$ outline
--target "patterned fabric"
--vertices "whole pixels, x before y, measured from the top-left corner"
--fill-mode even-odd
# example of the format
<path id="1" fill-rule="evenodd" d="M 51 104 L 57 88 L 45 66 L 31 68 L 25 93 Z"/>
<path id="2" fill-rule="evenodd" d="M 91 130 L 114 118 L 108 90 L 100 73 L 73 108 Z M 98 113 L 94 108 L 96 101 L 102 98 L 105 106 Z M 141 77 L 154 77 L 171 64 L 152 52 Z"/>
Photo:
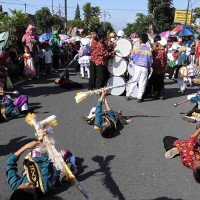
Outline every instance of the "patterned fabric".
<path id="1" fill-rule="evenodd" d="M 194 67 L 194 75 L 200 76 L 200 69 Z"/>
<path id="2" fill-rule="evenodd" d="M 152 63 L 153 73 L 156 74 L 165 74 L 166 70 L 167 56 L 167 54 L 164 48 L 160 45 L 154 49 L 153 54 L 153 65 Z"/>
<path id="3" fill-rule="evenodd" d="M 95 121 L 96 127 L 97 125 L 100 129 L 104 123 L 108 121 L 103 117 L 101 116 L 105 116 L 110 117 L 110 119 L 114 121 L 116 124 L 117 122 L 117 118 L 113 110 L 109 110 L 108 113 L 106 113 L 103 111 L 102 110 L 102 101 L 99 101 L 96 108 L 95 113 Z"/>
<path id="4" fill-rule="evenodd" d="M 196 143 L 199 143 L 200 141 L 193 135 L 187 140 L 176 140 L 173 144 L 179 151 L 181 156 L 182 164 L 191 169 L 193 169 L 193 167 L 196 161 L 200 161 L 200 147 L 196 148 L 195 147 Z"/>
<path id="5" fill-rule="evenodd" d="M 108 66 L 108 58 L 112 56 L 112 52 L 108 52 L 108 50 L 107 46 L 102 43 L 103 42 L 98 41 L 97 42 L 94 38 L 91 43 L 91 47 L 92 51 L 91 56 L 91 61 L 95 63 L 97 65 L 95 66 L 101 65 Z"/>

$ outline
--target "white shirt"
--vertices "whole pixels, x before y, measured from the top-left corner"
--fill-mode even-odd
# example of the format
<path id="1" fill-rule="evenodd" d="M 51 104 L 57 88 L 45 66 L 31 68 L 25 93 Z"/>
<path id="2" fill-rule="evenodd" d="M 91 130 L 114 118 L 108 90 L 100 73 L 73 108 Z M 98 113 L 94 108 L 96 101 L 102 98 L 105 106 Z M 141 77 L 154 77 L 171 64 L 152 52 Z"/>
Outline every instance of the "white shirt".
<path id="1" fill-rule="evenodd" d="M 47 50 L 49 51 L 45 50 L 44 52 L 45 64 L 49 64 L 52 63 L 52 58 L 53 54 L 51 50 Z"/>

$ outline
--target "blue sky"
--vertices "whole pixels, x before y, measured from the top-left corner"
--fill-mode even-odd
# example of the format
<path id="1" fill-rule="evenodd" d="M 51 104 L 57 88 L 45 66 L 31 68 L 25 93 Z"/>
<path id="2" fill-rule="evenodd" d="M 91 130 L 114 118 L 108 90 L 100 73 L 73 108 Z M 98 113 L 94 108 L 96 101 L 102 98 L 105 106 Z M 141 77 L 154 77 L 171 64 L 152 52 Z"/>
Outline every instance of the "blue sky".
<path id="1" fill-rule="evenodd" d="M 136 16 L 136 13 L 140 13 L 147 14 L 147 0 L 89 0 L 91 1 L 85 0 L 67 0 L 68 20 L 73 19 L 75 14 L 76 5 L 79 4 L 80 8 L 87 2 L 91 2 L 91 6 L 99 6 L 102 12 L 106 11 L 106 20 L 112 23 L 116 31 L 121 30 L 119 29 L 125 28 L 127 23 L 133 23 Z M 3 5 L 3 10 L 8 12 L 9 8 L 11 9 L 20 9 L 25 10 L 25 2 L 27 5 L 27 13 L 34 14 L 36 10 L 38 10 L 42 7 L 48 7 L 52 10 L 52 0 L 33 0 L 35 1 L 29 0 L 0 0 L 0 5 Z M 183 10 L 187 8 L 188 0 L 173 0 L 174 6 L 177 9 Z M 62 13 L 64 17 L 64 0 L 53 0 L 54 8 L 54 12 L 57 13 L 60 5 Z M 191 8 L 200 7 L 200 0 L 191 0 Z M 83 14 L 82 9 L 80 9 L 81 13 L 81 17 L 83 18 Z M 102 16 L 101 21 L 104 20 Z M 111 18 L 108 17 L 110 14 Z"/>

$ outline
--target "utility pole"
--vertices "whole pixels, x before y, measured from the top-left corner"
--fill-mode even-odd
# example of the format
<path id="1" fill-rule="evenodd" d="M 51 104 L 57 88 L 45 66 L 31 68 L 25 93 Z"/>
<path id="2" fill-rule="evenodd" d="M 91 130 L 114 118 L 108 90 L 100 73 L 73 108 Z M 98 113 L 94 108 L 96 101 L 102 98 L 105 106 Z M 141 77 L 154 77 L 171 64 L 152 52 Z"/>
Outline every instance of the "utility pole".
<path id="1" fill-rule="evenodd" d="M 188 14 L 190 3 L 191 0 L 188 0 L 188 4 L 187 9 L 185 23 L 184 28 L 186 28 L 187 20 Z"/>
<path id="2" fill-rule="evenodd" d="M 26 12 L 26 6 L 27 4 L 25 2 L 25 14 Z"/>
<path id="3" fill-rule="evenodd" d="M 106 11 L 104 11 L 104 31 L 106 31 L 105 19 L 106 17 Z"/>
<path id="4" fill-rule="evenodd" d="M 61 12 L 60 3 L 59 5 L 59 12 L 58 10 L 59 14 L 59 17 L 61 17 Z"/>
<path id="5" fill-rule="evenodd" d="M 52 16 L 54 16 L 53 4 L 53 0 L 52 1 Z"/>
<path id="6" fill-rule="evenodd" d="M 53 0 L 52 1 L 52 17 L 54 17 L 54 15 L 53 4 Z M 53 26 L 52 25 L 52 34 L 54 30 Z"/>
<path id="7" fill-rule="evenodd" d="M 65 30 L 67 34 L 67 0 L 65 0 Z"/>

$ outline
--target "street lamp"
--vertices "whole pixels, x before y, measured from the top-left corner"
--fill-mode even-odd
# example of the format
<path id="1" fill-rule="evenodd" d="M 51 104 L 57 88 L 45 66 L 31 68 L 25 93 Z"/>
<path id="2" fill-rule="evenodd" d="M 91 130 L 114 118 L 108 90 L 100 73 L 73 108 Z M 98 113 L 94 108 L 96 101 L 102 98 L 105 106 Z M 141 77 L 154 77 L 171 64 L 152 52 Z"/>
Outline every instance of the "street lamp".
<path id="1" fill-rule="evenodd" d="M 104 12 L 100 12 L 99 18 L 103 17 L 102 16 L 103 13 L 104 21 L 104 32 L 106 28 L 105 20 L 107 15 L 108 15 L 108 18 L 111 18 L 111 16 L 109 12 L 105 11 Z"/>

